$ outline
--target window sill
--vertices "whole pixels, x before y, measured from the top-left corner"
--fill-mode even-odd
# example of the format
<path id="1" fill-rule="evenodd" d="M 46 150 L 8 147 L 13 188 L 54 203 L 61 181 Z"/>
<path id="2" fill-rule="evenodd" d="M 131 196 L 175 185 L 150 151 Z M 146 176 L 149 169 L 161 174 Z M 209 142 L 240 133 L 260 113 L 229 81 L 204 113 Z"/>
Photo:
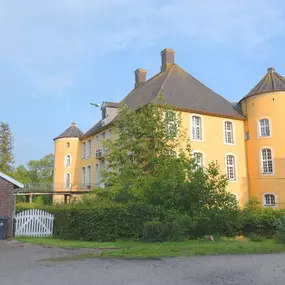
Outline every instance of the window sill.
<path id="1" fill-rule="evenodd" d="M 264 204 L 263 206 L 266 207 L 276 208 L 277 206 L 277 204 L 273 205 Z"/>
<path id="2" fill-rule="evenodd" d="M 225 141 L 225 145 L 229 145 L 234 146 L 237 144 L 233 143 L 226 143 Z"/>
<path id="3" fill-rule="evenodd" d="M 191 138 L 191 141 L 200 142 L 204 142 L 204 139 L 197 139 Z"/>
<path id="4" fill-rule="evenodd" d="M 274 176 L 276 174 L 274 173 L 261 173 L 262 176 Z"/>
<path id="5" fill-rule="evenodd" d="M 273 137 L 271 136 L 258 136 L 257 138 L 258 140 L 265 139 L 269 139 Z"/>

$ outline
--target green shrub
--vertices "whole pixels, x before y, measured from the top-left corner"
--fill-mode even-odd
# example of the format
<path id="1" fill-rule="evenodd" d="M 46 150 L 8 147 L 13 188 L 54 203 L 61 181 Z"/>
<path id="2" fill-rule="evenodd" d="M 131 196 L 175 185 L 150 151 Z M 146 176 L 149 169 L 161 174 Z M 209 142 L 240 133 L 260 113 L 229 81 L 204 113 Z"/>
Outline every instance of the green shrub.
<path id="1" fill-rule="evenodd" d="M 53 209 L 55 216 L 55 234 L 61 238 L 70 239 L 75 239 L 99 241 L 112 241 L 126 239 L 137 239 L 142 238 L 143 232 L 143 226 L 145 222 L 155 219 L 159 216 L 159 209 L 147 205 L 135 204 L 122 204 L 110 203 L 101 205 L 89 207 L 85 205 L 79 205 L 60 206 Z"/>
<path id="2" fill-rule="evenodd" d="M 144 224 L 143 233 L 143 240 L 146 242 L 154 242 L 175 241 L 180 241 L 185 239 L 184 232 L 184 231 L 179 224 L 180 223 L 174 222 L 167 222 L 169 223 L 158 221 L 149 221 Z"/>
<path id="3" fill-rule="evenodd" d="M 273 237 L 277 232 L 280 219 L 285 213 L 284 209 L 263 208 L 257 207 L 255 208 L 245 208 L 243 212 L 243 233 L 245 236 L 249 236 L 253 233 L 263 236 L 267 238 Z"/>
<path id="4" fill-rule="evenodd" d="M 16 213 L 18 213 L 26 210 L 33 209 L 41 209 L 43 210 L 51 208 L 51 206 L 43 205 L 44 204 L 32 203 L 28 203 L 20 202 L 22 203 L 17 203 L 16 206 Z"/>
<path id="5" fill-rule="evenodd" d="M 280 242 L 285 243 L 285 215 L 284 215 L 280 218 L 277 228 L 277 236 Z"/>
<path id="6" fill-rule="evenodd" d="M 264 241 L 265 238 L 259 235 L 255 234 L 251 234 L 249 237 L 250 240 L 256 242 L 260 242 Z"/>

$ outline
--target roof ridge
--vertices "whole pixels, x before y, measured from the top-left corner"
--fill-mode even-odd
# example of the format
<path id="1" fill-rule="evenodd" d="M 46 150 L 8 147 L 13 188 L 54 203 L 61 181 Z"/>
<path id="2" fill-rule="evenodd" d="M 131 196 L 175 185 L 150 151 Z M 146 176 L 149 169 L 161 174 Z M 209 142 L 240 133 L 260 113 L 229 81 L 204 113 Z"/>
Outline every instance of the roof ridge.
<path id="1" fill-rule="evenodd" d="M 278 73 L 276 72 L 274 72 L 275 76 L 279 79 L 285 83 L 285 77 L 284 77 Z"/>
<path id="2" fill-rule="evenodd" d="M 273 72 L 271 72 L 270 75 L 272 83 L 272 87 L 274 91 L 275 89 L 275 81 L 274 83 L 275 77 L 273 76 Z"/>
<path id="3" fill-rule="evenodd" d="M 264 93 L 280 91 L 285 91 L 285 78 L 276 72 L 274 68 L 269 68 L 268 67 L 267 72 L 257 84 L 255 84 L 253 88 L 248 92 L 246 96 L 243 97 L 240 101 L 244 99 L 245 98 L 253 96 Z"/>
<path id="4" fill-rule="evenodd" d="M 172 64 L 166 71 L 163 72 L 167 72 L 166 76 L 165 78 L 161 84 L 160 88 L 159 89 L 156 94 L 154 94 L 151 98 L 150 102 L 152 102 L 161 92 L 161 90 L 163 86 L 170 74 L 172 69 L 173 69 L 173 68 L 175 64 L 176 63 Z"/>
<path id="5" fill-rule="evenodd" d="M 84 134 L 84 133 L 79 127 L 75 125 L 72 125 L 70 126 L 63 132 L 58 136 L 55 138 L 53 139 L 55 140 L 60 138 L 75 137 L 79 138 L 83 136 Z M 74 130 L 75 132 L 75 134 L 71 134 L 73 133 Z"/>
<path id="6" fill-rule="evenodd" d="M 153 80 L 157 77 L 161 76 L 166 71 L 160 71 L 160 72 L 156 74 L 147 80 L 142 84 L 137 87 L 138 88 L 133 88 L 133 90 L 126 95 L 120 102 L 119 104 L 121 103 L 130 95 L 135 91 L 139 89 L 145 85 L 147 83 Z"/>
<path id="7" fill-rule="evenodd" d="M 221 95 L 216 92 L 210 88 L 201 81 L 195 77 L 190 74 L 178 65 L 176 63 L 175 65 L 179 68 L 189 76 L 191 77 L 198 82 L 198 83 L 212 92 L 223 99 L 224 100 L 231 105 L 232 105 L 232 103 Z"/>

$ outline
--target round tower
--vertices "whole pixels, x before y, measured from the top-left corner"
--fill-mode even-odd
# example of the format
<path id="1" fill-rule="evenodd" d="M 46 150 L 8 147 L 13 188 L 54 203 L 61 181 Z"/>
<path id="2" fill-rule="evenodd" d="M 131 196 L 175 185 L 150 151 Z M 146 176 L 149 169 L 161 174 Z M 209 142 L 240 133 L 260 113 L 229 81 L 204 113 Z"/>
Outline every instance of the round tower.
<path id="1" fill-rule="evenodd" d="M 247 117 L 246 126 L 246 136 L 248 169 L 250 196 L 255 197 L 261 202 L 263 206 L 284 208 L 285 206 L 285 110 L 285 78 L 275 72 L 275 68 L 268 68 L 266 75 L 261 80 L 240 102 L 243 113 Z"/>
<path id="2" fill-rule="evenodd" d="M 80 169 L 77 168 L 80 167 L 80 139 L 84 133 L 77 127 L 75 123 L 72 123 L 70 127 L 61 134 L 54 139 L 55 147 L 55 155 L 54 178 L 54 191 L 70 191 L 75 190 L 79 187 L 80 183 Z M 67 195 L 54 195 L 53 200 L 55 202 L 67 202 Z"/>

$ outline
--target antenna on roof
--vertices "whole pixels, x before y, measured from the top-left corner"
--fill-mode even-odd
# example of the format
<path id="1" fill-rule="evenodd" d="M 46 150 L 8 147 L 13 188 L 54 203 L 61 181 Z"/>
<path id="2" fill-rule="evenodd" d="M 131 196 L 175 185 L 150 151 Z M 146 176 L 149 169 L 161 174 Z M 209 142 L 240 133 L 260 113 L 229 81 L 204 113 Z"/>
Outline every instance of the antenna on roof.
<path id="1" fill-rule="evenodd" d="M 98 107 L 100 107 L 100 104 L 95 103 L 91 103 L 89 104 L 97 108 Z"/>

